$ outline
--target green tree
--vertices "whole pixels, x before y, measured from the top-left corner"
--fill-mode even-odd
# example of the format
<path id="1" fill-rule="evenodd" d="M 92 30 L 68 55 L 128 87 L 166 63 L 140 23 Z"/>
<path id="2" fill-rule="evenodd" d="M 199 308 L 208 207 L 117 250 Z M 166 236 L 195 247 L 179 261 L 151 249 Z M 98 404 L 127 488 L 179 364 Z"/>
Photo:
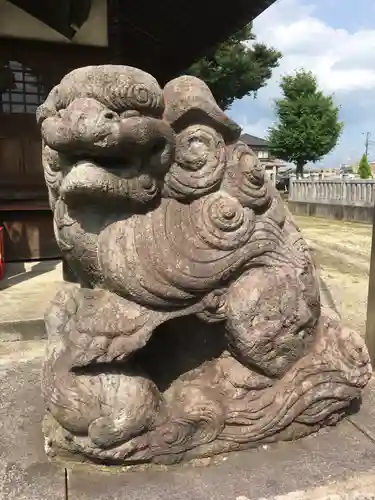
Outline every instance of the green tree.
<path id="1" fill-rule="evenodd" d="M 335 147 L 343 129 L 343 124 L 338 120 L 339 108 L 335 106 L 331 95 L 325 96 L 318 87 L 316 77 L 310 72 L 301 70 L 292 75 L 282 77 L 281 86 L 283 96 L 275 101 L 275 110 L 277 118 L 277 124 L 269 129 L 270 150 L 275 157 L 295 164 L 297 178 L 303 175 L 304 165 L 308 162 L 317 162 Z"/>
<path id="2" fill-rule="evenodd" d="M 259 89 L 265 85 L 272 75 L 272 70 L 278 66 L 282 54 L 278 51 L 263 44 L 248 43 L 256 39 L 252 32 L 252 25 L 248 24 L 223 43 L 213 52 L 192 65 L 185 73 L 201 78 L 210 88 L 221 109 L 227 109 L 234 101 L 252 93 L 256 94 Z"/>
<path id="3" fill-rule="evenodd" d="M 361 179 L 365 179 L 372 178 L 372 171 L 368 161 L 367 155 L 365 154 L 364 153 L 359 163 L 358 169 L 357 172 Z"/>

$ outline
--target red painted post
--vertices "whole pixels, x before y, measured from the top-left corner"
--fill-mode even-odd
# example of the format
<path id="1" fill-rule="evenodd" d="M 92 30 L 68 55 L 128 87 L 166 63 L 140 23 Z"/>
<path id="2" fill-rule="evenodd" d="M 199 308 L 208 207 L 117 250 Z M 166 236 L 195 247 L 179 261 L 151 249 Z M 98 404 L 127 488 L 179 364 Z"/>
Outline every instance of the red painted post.
<path id="1" fill-rule="evenodd" d="M 0 280 L 2 279 L 4 274 L 5 269 L 5 264 L 4 245 L 4 227 L 0 226 Z"/>

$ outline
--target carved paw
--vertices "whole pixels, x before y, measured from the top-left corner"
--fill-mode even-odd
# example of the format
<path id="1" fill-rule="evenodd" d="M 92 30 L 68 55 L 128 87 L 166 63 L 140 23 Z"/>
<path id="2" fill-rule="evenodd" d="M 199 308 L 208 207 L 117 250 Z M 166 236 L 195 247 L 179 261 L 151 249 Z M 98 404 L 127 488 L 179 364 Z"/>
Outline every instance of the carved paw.
<path id="1" fill-rule="evenodd" d="M 58 328 L 69 351 L 72 365 L 74 367 L 81 367 L 91 363 L 106 363 L 115 360 L 124 360 L 132 353 L 144 346 L 150 337 L 155 327 L 163 321 L 164 317 L 163 313 L 156 313 L 134 303 L 128 301 L 108 291 L 99 289 L 93 290 L 80 288 L 73 291 L 68 295 L 60 297 L 56 304 L 61 318 L 59 325 L 53 323 L 53 319 L 49 313 L 50 332 Z M 56 309 L 52 308 L 52 315 L 56 313 Z"/>
<path id="2" fill-rule="evenodd" d="M 303 286 L 294 269 L 288 266 L 269 269 L 261 268 L 255 269 L 243 276 L 232 286 L 228 295 L 228 314 L 227 327 L 229 344 L 234 356 L 247 366 L 253 367 L 262 374 L 272 378 L 280 378 L 302 357 L 307 353 L 316 336 L 316 324 L 319 317 L 314 310 L 309 307 L 303 295 Z"/>

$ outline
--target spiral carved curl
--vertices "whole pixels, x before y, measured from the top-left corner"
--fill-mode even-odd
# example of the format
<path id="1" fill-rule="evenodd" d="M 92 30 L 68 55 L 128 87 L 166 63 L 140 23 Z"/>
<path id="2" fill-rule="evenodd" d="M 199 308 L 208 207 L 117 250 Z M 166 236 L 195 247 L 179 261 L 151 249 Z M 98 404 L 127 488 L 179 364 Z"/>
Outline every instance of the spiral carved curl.
<path id="1" fill-rule="evenodd" d="M 196 221 L 197 233 L 208 245 L 214 249 L 223 250 L 232 250 L 241 246 L 248 241 L 255 226 L 255 214 L 250 210 L 242 207 L 238 200 L 229 196 L 222 192 L 217 192 L 200 200 L 192 205 L 192 216 Z"/>
<path id="2" fill-rule="evenodd" d="M 264 170 L 257 158 L 247 145 L 238 141 L 237 143 L 230 147 L 228 154 L 228 165 L 226 170 L 222 188 L 238 200 L 243 206 L 251 208 L 258 211 L 267 209 L 272 201 L 265 178 Z"/>
<path id="3" fill-rule="evenodd" d="M 189 200 L 198 198 L 218 188 L 222 179 L 226 163 L 226 149 L 224 141 L 221 135 L 212 128 L 204 125 L 191 125 L 178 134 L 176 140 L 176 151 L 175 162 L 170 169 L 165 178 L 165 183 L 164 194 L 181 200 Z"/>

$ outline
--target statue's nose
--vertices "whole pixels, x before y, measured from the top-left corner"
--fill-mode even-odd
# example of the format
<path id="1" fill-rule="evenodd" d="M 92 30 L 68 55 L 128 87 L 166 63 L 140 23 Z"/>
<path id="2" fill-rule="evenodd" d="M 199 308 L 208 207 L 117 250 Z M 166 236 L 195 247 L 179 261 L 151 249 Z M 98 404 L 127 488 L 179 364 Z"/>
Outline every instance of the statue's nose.
<path id="1" fill-rule="evenodd" d="M 174 133 L 171 127 L 166 123 L 159 119 L 149 117 L 135 116 L 121 118 L 117 126 L 117 131 L 115 134 L 115 139 L 118 143 L 118 148 L 128 151 L 133 151 L 147 156 L 163 152 L 167 148 L 169 149 L 174 147 Z"/>
<path id="2" fill-rule="evenodd" d="M 152 170 L 154 175 L 163 177 L 173 161 L 175 148 L 175 135 L 173 130 L 168 123 L 156 118 L 140 116 L 127 116 L 121 118 L 115 125 L 111 137 L 114 146 L 113 153 L 121 155 L 128 156 L 132 158 L 137 157 L 143 161 L 148 168 Z"/>

